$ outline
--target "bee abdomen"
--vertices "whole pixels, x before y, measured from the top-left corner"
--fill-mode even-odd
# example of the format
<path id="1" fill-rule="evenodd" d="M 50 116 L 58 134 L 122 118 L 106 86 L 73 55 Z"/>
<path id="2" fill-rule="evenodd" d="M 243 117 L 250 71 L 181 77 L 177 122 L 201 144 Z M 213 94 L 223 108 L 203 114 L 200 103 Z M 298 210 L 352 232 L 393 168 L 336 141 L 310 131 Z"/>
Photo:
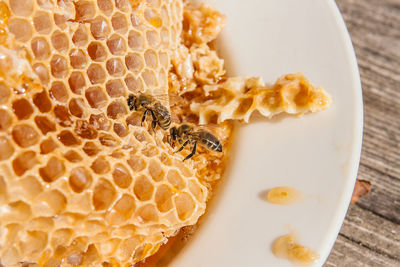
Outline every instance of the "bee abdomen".
<path id="1" fill-rule="evenodd" d="M 170 116 L 166 117 L 164 117 L 158 121 L 159 126 L 164 130 L 167 130 L 171 124 Z"/>
<path id="2" fill-rule="evenodd" d="M 222 152 L 222 145 L 218 139 L 213 135 L 209 133 L 204 133 L 201 139 L 201 143 L 209 149 L 213 151 L 220 152 Z"/>

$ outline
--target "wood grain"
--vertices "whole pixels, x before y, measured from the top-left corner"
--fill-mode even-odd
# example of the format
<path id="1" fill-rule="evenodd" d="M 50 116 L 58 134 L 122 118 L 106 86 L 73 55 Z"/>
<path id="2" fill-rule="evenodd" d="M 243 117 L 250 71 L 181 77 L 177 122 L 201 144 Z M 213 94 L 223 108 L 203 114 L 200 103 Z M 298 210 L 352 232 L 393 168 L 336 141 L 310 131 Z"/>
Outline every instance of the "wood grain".
<path id="1" fill-rule="evenodd" d="M 336 0 L 351 36 L 356 53 L 359 66 L 363 90 L 364 106 L 364 139 L 358 178 L 370 181 L 372 185 L 371 192 L 365 196 L 356 204 L 351 205 L 337 240 L 325 266 L 400 266 L 400 0 Z"/>

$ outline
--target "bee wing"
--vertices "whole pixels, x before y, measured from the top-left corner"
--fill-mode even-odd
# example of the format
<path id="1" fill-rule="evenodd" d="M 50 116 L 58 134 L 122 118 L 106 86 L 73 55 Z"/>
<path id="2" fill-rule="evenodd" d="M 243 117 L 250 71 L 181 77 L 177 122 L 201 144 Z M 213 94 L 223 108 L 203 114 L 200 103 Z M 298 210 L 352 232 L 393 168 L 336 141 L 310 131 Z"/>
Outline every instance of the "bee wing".
<path id="1" fill-rule="evenodd" d="M 213 134 L 217 137 L 219 137 L 221 135 L 221 131 L 223 131 L 223 127 L 217 124 L 201 124 L 196 126 L 197 129 L 209 132 Z"/>
<path id="2" fill-rule="evenodd" d="M 169 102 L 169 106 L 171 106 L 175 105 L 183 100 L 183 98 L 178 95 L 174 94 L 159 94 L 157 95 L 153 95 L 153 98 L 157 100 L 163 104 L 163 105 L 167 105 Z"/>

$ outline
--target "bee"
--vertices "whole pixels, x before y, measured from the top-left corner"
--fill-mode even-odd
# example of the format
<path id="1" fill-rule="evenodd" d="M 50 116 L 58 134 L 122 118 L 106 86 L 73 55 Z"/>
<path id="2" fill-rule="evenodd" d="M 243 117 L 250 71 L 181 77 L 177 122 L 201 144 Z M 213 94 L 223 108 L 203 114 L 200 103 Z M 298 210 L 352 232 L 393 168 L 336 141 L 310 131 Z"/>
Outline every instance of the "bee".
<path id="1" fill-rule="evenodd" d="M 178 141 L 179 144 L 183 145 L 176 151 L 173 153 L 177 153 L 183 150 L 185 146 L 189 145 L 193 146 L 191 153 L 185 157 L 183 161 L 192 158 L 196 152 L 197 146 L 198 143 L 203 146 L 212 151 L 218 152 L 222 152 L 222 145 L 220 141 L 213 134 L 202 128 L 189 125 L 190 124 L 183 124 L 178 127 L 175 126 L 170 129 L 170 134 L 167 138 L 167 140 L 173 148 L 175 141 Z"/>
<path id="2" fill-rule="evenodd" d="M 145 120 L 148 113 L 150 113 L 152 117 L 152 125 L 153 131 L 158 124 L 163 130 L 167 130 L 170 126 L 171 122 L 171 117 L 170 113 L 166 107 L 162 105 L 160 101 L 158 100 L 156 96 L 152 96 L 147 94 L 141 94 L 137 96 L 133 95 L 129 95 L 127 102 L 130 110 L 144 111 L 144 113 L 141 122 L 141 126 Z"/>

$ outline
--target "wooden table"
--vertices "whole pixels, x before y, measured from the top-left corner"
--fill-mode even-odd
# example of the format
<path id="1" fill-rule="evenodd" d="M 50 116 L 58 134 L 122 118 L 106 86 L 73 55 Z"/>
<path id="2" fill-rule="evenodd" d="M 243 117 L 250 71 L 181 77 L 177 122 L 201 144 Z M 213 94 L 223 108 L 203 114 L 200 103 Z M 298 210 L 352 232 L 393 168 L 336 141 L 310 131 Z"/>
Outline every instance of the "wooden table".
<path id="1" fill-rule="evenodd" d="M 351 204 L 337 240 L 325 266 L 400 266 L 400 0 L 336 0 L 349 30 L 355 49 L 360 70 L 363 91 L 364 105 L 364 136 L 360 167 L 359 168 L 358 179 L 369 180 L 372 184 L 371 192 L 365 196 L 356 204 Z"/>

